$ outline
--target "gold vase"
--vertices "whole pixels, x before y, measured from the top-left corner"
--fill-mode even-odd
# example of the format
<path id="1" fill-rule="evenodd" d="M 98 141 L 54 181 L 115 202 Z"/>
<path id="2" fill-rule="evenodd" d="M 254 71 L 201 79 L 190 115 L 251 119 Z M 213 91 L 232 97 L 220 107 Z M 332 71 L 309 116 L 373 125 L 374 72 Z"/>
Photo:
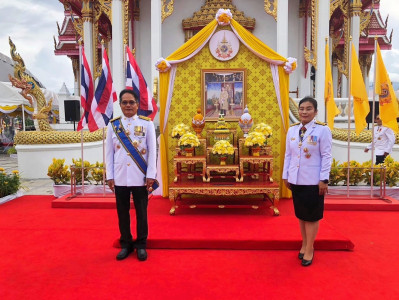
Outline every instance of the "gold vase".
<path id="1" fill-rule="evenodd" d="M 185 155 L 185 156 L 189 157 L 193 157 L 194 149 L 193 147 L 189 147 L 191 148 L 186 148 L 184 149 Z"/>
<path id="2" fill-rule="evenodd" d="M 260 152 L 261 148 L 258 146 L 253 146 L 251 149 L 252 156 L 260 156 Z"/>
<path id="3" fill-rule="evenodd" d="M 222 166 L 226 165 L 227 156 L 220 156 L 220 165 L 224 165 Z"/>
<path id="4" fill-rule="evenodd" d="M 192 127 L 196 133 L 198 138 L 202 138 L 201 133 L 205 125 L 205 121 L 204 117 L 201 112 L 201 110 L 199 107 L 197 110 L 197 114 L 193 117 L 192 122 Z"/>

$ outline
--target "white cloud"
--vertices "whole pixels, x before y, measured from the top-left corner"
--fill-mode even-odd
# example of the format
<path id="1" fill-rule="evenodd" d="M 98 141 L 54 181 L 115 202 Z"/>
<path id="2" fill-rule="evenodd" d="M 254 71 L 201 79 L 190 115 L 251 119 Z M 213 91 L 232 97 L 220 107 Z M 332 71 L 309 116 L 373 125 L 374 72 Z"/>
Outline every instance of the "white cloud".
<path id="1" fill-rule="evenodd" d="M 33 0 L 2 0 L 0 10 L 0 28 L 2 28 L 0 35 L 0 52 L 10 57 L 10 49 L 8 41 L 9 36 L 16 46 L 18 52 L 24 60 L 26 66 L 47 88 L 56 92 L 61 88 L 63 81 L 71 91 L 73 91 L 73 84 L 74 80 L 71 61 L 67 56 L 55 56 L 54 51 L 54 47 L 53 36 L 58 37 L 56 22 L 62 23 L 64 17 L 63 10 L 63 6 L 59 1 Z"/>

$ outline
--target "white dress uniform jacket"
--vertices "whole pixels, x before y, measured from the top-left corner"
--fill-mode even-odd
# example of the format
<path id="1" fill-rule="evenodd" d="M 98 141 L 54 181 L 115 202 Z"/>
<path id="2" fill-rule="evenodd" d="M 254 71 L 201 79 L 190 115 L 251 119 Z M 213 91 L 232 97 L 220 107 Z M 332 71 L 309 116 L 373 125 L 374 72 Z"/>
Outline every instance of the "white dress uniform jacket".
<path id="1" fill-rule="evenodd" d="M 375 126 L 374 129 L 374 141 L 375 155 L 384 155 L 386 151 L 387 153 L 391 153 L 394 144 L 396 139 L 393 130 L 387 127 L 381 126 Z M 366 148 L 370 150 L 372 148 L 372 144 L 370 143 Z"/>
<path id="2" fill-rule="evenodd" d="M 289 129 L 287 134 L 285 158 L 282 179 L 288 179 L 288 183 L 299 185 L 318 185 L 320 180 L 328 180 L 331 167 L 332 157 L 331 153 L 332 145 L 332 135 L 330 129 L 322 123 L 317 122 L 314 120 L 305 125 L 306 129 L 302 142 L 300 142 L 300 137 L 299 132 L 303 125 L 301 123 L 292 125 Z"/>
<path id="3" fill-rule="evenodd" d="M 153 122 L 151 120 L 143 119 L 136 115 L 130 118 L 122 116 L 119 120 L 133 143 L 137 142 L 137 148 L 141 153 L 147 163 L 147 174 L 145 175 L 138 167 L 119 141 L 110 122 L 108 126 L 106 141 L 106 174 L 107 180 L 114 179 L 115 186 L 142 186 L 146 185 L 146 178 L 155 179 L 156 177 L 156 136 Z"/>

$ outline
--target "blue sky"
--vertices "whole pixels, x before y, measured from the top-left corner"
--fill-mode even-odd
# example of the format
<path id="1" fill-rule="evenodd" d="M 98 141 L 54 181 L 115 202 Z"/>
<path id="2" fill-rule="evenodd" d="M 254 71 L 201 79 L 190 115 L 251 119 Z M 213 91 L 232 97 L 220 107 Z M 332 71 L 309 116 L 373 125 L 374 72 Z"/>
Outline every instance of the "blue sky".
<path id="1" fill-rule="evenodd" d="M 58 92 L 64 82 L 72 93 L 74 82 L 71 60 L 65 56 L 54 56 L 54 47 L 53 36 L 58 36 L 56 22 L 57 20 L 61 26 L 64 17 L 63 12 L 63 6 L 58 0 L 1 0 L 0 13 L 0 52 L 10 57 L 9 50 L 8 37 L 10 36 L 24 60 L 27 67 L 48 89 Z M 382 51 L 384 61 L 392 81 L 399 82 L 399 31 L 395 29 L 392 43 L 394 48 L 390 51 Z M 381 0 L 381 14 L 384 21 L 389 12 L 388 31 L 388 36 L 392 28 L 399 29 L 399 12 L 397 0 Z M 371 78 L 373 75 L 373 67 L 371 73 Z"/>

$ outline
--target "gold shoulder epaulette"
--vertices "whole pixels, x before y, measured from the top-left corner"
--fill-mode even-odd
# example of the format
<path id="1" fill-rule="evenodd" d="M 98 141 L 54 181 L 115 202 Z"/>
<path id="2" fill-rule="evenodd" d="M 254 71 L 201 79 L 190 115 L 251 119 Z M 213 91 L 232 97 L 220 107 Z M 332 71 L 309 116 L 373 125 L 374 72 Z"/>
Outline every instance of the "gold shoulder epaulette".
<path id="1" fill-rule="evenodd" d="M 300 122 L 298 122 L 293 124 L 289 127 L 295 126 L 300 124 Z"/>
<path id="2" fill-rule="evenodd" d="M 139 115 L 139 118 L 147 121 L 151 121 L 151 118 L 145 116 Z"/>
<path id="3" fill-rule="evenodd" d="M 112 122 L 116 120 L 121 118 L 121 116 L 114 118 L 109 121 Z"/>
<path id="4" fill-rule="evenodd" d="M 319 125 L 326 126 L 327 124 L 319 121 L 315 121 L 315 123 Z"/>

